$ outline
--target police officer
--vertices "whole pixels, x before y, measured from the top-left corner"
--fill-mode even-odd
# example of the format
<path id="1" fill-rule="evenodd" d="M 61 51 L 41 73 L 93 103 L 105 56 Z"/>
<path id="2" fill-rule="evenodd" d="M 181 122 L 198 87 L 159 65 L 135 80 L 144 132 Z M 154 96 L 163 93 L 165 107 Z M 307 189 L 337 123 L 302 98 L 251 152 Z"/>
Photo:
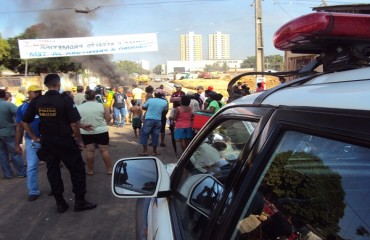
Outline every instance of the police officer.
<path id="1" fill-rule="evenodd" d="M 49 74 L 44 78 L 44 83 L 48 89 L 45 95 L 41 95 L 31 101 L 27 110 L 22 119 L 22 124 L 33 140 L 41 143 L 41 149 L 38 153 L 39 157 L 44 159 L 47 165 L 47 174 L 50 185 L 57 204 L 57 211 L 60 213 L 66 212 L 69 206 L 63 196 L 64 188 L 60 168 L 60 160 L 67 167 L 71 175 L 71 179 L 75 196 L 75 200 L 74 211 L 81 211 L 96 208 L 97 205 L 89 202 L 85 200 L 86 188 L 86 176 L 84 162 L 81 156 L 81 151 L 84 147 L 79 128 L 82 127 L 88 130 L 90 126 L 83 126 L 78 122 L 81 118 L 72 100 L 68 97 L 62 96 L 59 92 L 61 86 L 59 74 Z M 41 139 L 36 136 L 32 131 L 29 125 L 37 114 L 40 118 L 39 131 L 40 129 Z"/>

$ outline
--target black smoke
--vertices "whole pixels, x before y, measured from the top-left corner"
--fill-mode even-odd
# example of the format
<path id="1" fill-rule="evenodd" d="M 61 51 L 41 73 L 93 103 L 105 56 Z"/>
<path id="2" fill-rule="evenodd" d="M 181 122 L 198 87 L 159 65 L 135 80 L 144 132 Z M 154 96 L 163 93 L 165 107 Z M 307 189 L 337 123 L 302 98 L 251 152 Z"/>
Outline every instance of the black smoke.
<path id="1" fill-rule="evenodd" d="M 92 26 L 91 22 L 99 16 L 99 11 L 105 11 L 100 6 L 116 3 L 116 0 L 91 0 L 87 1 L 81 0 L 68 1 L 64 0 L 50 0 L 48 6 L 45 5 L 46 11 L 40 11 L 39 19 L 40 23 L 44 24 L 45 28 L 38 33 L 38 38 L 61 38 L 84 37 L 88 37 L 92 36 Z M 123 84 L 128 84 L 129 78 L 127 74 L 119 70 L 114 62 L 112 61 L 113 57 L 112 55 L 89 55 L 87 56 L 73 57 L 69 58 L 74 62 L 81 63 L 83 67 L 93 72 L 95 72 L 108 79 L 112 85 Z M 24 4 L 30 5 L 30 0 L 23 0 Z"/>

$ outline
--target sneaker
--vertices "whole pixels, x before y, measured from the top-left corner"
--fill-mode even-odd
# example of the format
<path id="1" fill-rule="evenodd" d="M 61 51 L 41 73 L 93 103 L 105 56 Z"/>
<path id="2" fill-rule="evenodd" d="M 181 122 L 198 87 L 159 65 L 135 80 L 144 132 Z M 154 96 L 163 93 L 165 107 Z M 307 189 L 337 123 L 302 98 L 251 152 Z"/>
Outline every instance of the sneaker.
<path id="1" fill-rule="evenodd" d="M 24 175 L 19 175 L 18 178 L 26 178 L 28 176 Z"/>
<path id="2" fill-rule="evenodd" d="M 31 202 L 37 200 L 39 196 L 40 195 L 29 195 L 29 196 L 27 200 Z"/>
<path id="3" fill-rule="evenodd" d="M 97 207 L 97 204 L 91 203 L 85 200 L 81 202 L 76 202 L 74 206 L 74 211 L 77 212 L 87 210 L 93 209 Z"/>
<path id="4" fill-rule="evenodd" d="M 57 204 L 57 212 L 59 213 L 63 213 L 67 211 L 69 207 L 70 206 L 66 203 L 62 204 Z"/>

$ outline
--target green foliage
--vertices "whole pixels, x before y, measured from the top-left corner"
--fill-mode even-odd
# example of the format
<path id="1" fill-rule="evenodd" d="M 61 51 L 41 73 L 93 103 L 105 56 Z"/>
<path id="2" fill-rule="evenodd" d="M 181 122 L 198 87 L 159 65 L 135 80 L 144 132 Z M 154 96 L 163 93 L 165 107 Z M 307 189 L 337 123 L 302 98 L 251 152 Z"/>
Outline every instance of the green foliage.
<path id="1" fill-rule="evenodd" d="M 3 39 L 0 35 L 0 65 L 2 65 L 4 60 L 9 58 L 10 56 L 10 46 L 7 40 Z"/>
<path id="2" fill-rule="evenodd" d="M 292 157 L 292 151 L 277 154 L 269 170 L 264 179 L 263 186 L 271 192 L 273 201 L 280 203 L 279 209 L 286 212 L 304 222 L 322 230 L 325 236 L 331 233 L 336 233 L 340 232 L 339 221 L 343 216 L 345 207 L 344 198 L 345 194 L 341 184 L 341 176 L 334 172 L 328 167 L 323 164 L 321 159 L 317 157 L 303 152 L 297 153 Z"/>
<path id="3" fill-rule="evenodd" d="M 44 31 L 46 29 L 46 25 L 42 23 L 38 24 L 36 24 L 31 26 L 25 30 L 25 32 L 18 36 L 21 39 L 36 39 L 38 36 L 39 32 Z"/>
<path id="4" fill-rule="evenodd" d="M 6 63 L 5 64 L 6 67 L 15 72 L 17 72 L 24 73 L 25 67 L 25 61 L 20 59 L 19 49 L 18 44 L 18 39 L 33 39 L 37 37 L 37 33 L 39 30 L 45 26 L 42 24 L 38 24 L 32 26 L 28 28 L 21 34 L 13 38 L 9 38 L 8 40 L 10 47 L 10 56 Z"/>
<path id="5" fill-rule="evenodd" d="M 128 74 L 138 73 L 139 74 L 149 74 L 149 71 L 142 68 L 140 64 L 130 61 L 124 60 L 126 61 L 119 61 L 117 64 L 118 69 L 119 69 L 124 72 Z"/>
<path id="6" fill-rule="evenodd" d="M 9 38 L 8 41 L 10 48 L 10 56 L 4 62 L 4 66 L 5 66 L 9 69 L 15 72 L 20 72 L 18 71 L 21 67 L 21 63 L 22 64 L 19 53 L 18 42 L 17 37 L 13 38 Z"/>
<path id="7" fill-rule="evenodd" d="M 228 72 L 229 68 L 226 62 L 224 62 L 221 67 L 221 71 L 225 73 Z"/>
<path id="8" fill-rule="evenodd" d="M 223 62 L 222 64 L 219 62 L 215 62 L 214 64 L 210 65 L 206 65 L 204 69 L 205 72 L 227 72 L 229 69 L 226 62 Z"/>
<path id="9" fill-rule="evenodd" d="M 254 68 L 256 63 L 256 59 L 255 56 L 250 56 L 248 57 L 242 62 L 240 67 L 243 68 Z"/>
<path id="10" fill-rule="evenodd" d="M 269 56 L 265 56 L 265 69 L 270 70 L 282 71 L 284 66 L 284 60 L 283 56 L 279 55 L 271 55 Z M 255 68 L 256 61 L 256 57 L 254 56 L 249 56 L 243 61 L 240 67 L 243 68 Z"/>
<path id="11" fill-rule="evenodd" d="M 265 69 L 271 70 L 282 71 L 284 67 L 284 60 L 283 56 L 279 55 L 270 55 L 265 57 Z"/>
<path id="12" fill-rule="evenodd" d="M 60 72 L 70 72 L 68 71 L 76 72 L 80 69 L 81 65 L 76 63 L 70 62 L 69 58 L 67 57 L 61 57 L 59 58 L 50 58 L 34 59 L 30 59 L 29 62 L 29 70 L 27 70 L 31 73 L 41 73 Z"/>
<path id="13" fill-rule="evenodd" d="M 153 69 L 153 73 L 154 73 L 158 75 L 162 74 L 162 65 L 158 65 Z"/>
<path id="14" fill-rule="evenodd" d="M 18 39 L 36 39 L 39 32 L 45 29 L 45 24 L 36 24 L 26 29 L 25 32 L 13 38 L 9 38 L 8 41 L 10 48 L 10 56 L 4 62 L 4 66 L 11 70 L 15 72 L 24 73 L 25 69 L 25 60 L 20 59 L 19 49 L 18 44 Z M 32 59 L 28 60 L 28 72 L 37 74 L 49 72 L 67 72 L 71 71 L 76 72 L 81 69 L 81 65 L 71 62 L 69 57 L 64 57 L 60 58 L 50 58 Z"/>

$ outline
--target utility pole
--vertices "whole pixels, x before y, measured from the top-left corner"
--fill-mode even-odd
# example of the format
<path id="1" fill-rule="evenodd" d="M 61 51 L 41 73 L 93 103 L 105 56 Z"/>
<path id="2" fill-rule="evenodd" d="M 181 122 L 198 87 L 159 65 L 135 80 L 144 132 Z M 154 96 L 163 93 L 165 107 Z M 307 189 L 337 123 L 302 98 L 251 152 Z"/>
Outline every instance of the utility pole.
<path id="1" fill-rule="evenodd" d="M 256 63 L 255 70 L 258 72 L 263 72 L 264 70 L 264 58 L 263 45 L 262 26 L 262 7 L 261 0 L 255 0 L 255 30 L 256 28 L 255 34 L 256 40 L 255 38 L 256 48 L 255 46 L 256 52 Z"/>

